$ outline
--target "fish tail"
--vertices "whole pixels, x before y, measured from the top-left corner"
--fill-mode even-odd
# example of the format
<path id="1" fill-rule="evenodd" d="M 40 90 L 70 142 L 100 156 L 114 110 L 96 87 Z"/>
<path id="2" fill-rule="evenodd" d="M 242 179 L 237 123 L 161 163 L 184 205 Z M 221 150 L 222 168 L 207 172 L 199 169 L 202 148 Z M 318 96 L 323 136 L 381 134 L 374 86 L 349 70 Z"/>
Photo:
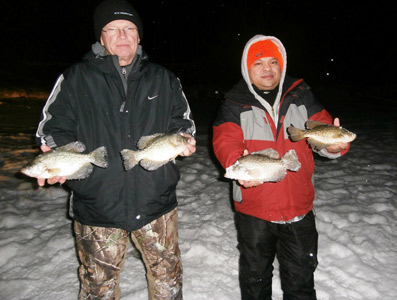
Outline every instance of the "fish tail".
<path id="1" fill-rule="evenodd" d="M 300 140 L 304 138 L 304 131 L 299 129 L 300 128 L 293 127 L 295 126 L 291 126 L 287 128 L 287 130 L 289 134 L 290 139 L 295 142 Z"/>
<path id="2" fill-rule="evenodd" d="M 93 151 L 91 154 L 93 158 L 93 159 L 92 163 L 98 167 L 107 168 L 108 164 L 107 156 L 107 152 L 106 147 L 102 146 Z"/>
<path id="3" fill-rule="evenodd" d="M 281 159 L 281 160 L 286 168 L 288 170 L 293 171 L 297 171 L 300 169 L 301 165 L 298 159 L 298 157 L 295 151 L 296 150 L 289 150 Z"/>
<path id="4" fill-rule="evenodd" d="M 137 157 L 137 151 L 129 150 L 130 149 L 125 149 L 120 152 L 123 160 L 123 163 L 125 170 L 129 170 L 133 168 L 134 166 L 138 164 L 139 160 Z"/>

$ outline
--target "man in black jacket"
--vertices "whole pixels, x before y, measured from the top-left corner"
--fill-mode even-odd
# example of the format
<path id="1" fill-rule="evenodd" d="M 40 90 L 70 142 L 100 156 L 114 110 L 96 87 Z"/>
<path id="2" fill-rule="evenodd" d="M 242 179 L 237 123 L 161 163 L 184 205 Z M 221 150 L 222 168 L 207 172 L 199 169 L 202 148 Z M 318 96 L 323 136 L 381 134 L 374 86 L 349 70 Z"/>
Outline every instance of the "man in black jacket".
<path id="1" fill-rule="evenodd" d="M 81 63 L 73 65 L 60 76 L 43 110 L 42 118 L 36 134 L 43 152 L 77 141 L 84 143 L 88 152 L 105 145 L 108 153 L 108 167 L 104 169 L 95 167 L 88 179 L 66 181 L 65 177 L 54 177 L 47 180 L 49 184 L 64 183 L 71 189 L 71 216 L 74 220 L 77 248 L 81 264 L 79 271 L 81 284 L 80 299 L 120 299 L 119 277 L 125 258 L 129 232 L 146 265 L 150 299 L 182 299 L 182 269 L 178 243 L 176 186 L 180 177 L 178 169 L 172 161 L 154 171 L 148 171 L 137 165 L 128 171 L 124 171 L 120 151 L 124 149 L 136 150 L 139 138 L 159 133 L 179 133 L 189 138 L 188 148 L 178 155 L 189 156 L 195 152 L 195 126 L 189 106 L 177 77 L 167 69 L 151 63 L 139 43 L 143 35 L 142 22 L 133 7 L 126 0 L 106 0 L 98 5 L 94 13 L 94 26 L 97 42 Z M 45 179 L 39 178 L 37 183 L 41 186 L 45 184 Z"/>

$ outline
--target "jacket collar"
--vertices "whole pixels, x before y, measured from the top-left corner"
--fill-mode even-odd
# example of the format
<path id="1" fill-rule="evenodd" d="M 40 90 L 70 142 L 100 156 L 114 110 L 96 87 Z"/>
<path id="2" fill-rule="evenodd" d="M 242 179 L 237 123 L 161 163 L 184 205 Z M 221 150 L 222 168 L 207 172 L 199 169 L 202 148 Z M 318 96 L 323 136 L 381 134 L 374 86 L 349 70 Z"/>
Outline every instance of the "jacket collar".
<path id="1" fill-rule="evenodd" d="M 121 75 L 121 68 L 118 63 L 118 59 L 116 55 L 111 55 L 107 54 L 106 50 L 103 45 L 97 42 L 92 45 L 91 50 L 85 57 L 84 59 L 93 62 L 103 73 L 111 73 L 116 71 Z M 129 77 L 135 79 L 139 77 L 143 70 L 149 62 L 147 54 L 144 51 L 141 45 L 138 45 L 137 53 L 132 63 L 132 67 L 130 68 Z"/>

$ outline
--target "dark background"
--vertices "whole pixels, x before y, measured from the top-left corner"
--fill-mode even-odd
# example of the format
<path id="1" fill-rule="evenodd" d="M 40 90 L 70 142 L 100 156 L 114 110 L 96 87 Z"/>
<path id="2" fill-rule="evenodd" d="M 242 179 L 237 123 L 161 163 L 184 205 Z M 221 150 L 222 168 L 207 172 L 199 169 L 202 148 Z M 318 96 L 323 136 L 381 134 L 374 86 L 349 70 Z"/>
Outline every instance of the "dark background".
<path id="1" fill-rule="evenodd" d="M 357 84 L 395 83 L 394 64 L 395 18 L 392 14 L 392 5 L 382 1 L 312 0 L 235 1 L 214 0 L 209 4 L 202 1 L 131 1 L 138 11 L 144 23 L 144 34 L 142 45 L 152 61 L 167 66 L 179 76 L 184 83 L 234 84 L 240 75 L 240 60 L 244 45 L 255 34 L 274 35 L 285 44 L 288 56 L 288 73 L 314 83 L 327 81 Z M 46 0 L 36 1 L 15 0 L 1 3 L 1 72 L 2 86 L 5 82 L 30 84 L 44 80 L 51 87 L 60 72 L 70 64 L 79 61 L 95 41 L 92 26 L 92 16 L 94 8 L 100 1 L 95 0 L 63 1 Z"/>

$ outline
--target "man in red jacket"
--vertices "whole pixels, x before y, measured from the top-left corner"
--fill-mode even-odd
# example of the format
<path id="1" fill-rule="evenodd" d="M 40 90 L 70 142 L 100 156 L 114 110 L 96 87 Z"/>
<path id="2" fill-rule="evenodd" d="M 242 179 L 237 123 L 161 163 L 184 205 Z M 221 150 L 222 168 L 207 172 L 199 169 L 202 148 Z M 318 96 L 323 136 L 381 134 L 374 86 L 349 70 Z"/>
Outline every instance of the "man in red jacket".
<path id="1" fill-rule="evenodd" d="M 277 254 L 280 267 L 281 284 L 284 294 L 284 300 L 307 300 L 317 299 L 314 287 L 314 271 L 317 265 L 317 248 L 318 238 L 313 210 L 314 190 L 312 179 L 314 169 L 313 150 L 323 156 L 333 159 L 345 154 L 349 148 L 349 143 L 340 143 L 329 146 L 319 151 L 310 148 L 304 139 L 295 143 L 289 139 L 286 128 L 292 124 L 298 128 L 304 129 L 305 123 L 308 119 L 339 126 L 338 118 L 333 121 L 332 117 L 314 97 L 308 85 L 301 79 L 296 79 L 286 76 L 287 58 L 284 46 L 276 37 L 258 35 L 249 40 L 243 52 L 241 67 L 243 78 L 226 94 L 213 127 L 213 143 L 215 155 L 225 169 L 242 156 L 272 147 L 282 156 L 291 149 L 295 150 L 301 164 L 299 172 L 289 172 L 283 180 L 278 182 L 266 182 L 237 180 L 233 182 L 233 196 L 236 212 L 236 223 L 238 234 L 238 246 L 240 253 L 240 283 L 242 299 L 271 299 L 273 262 Z"/>

